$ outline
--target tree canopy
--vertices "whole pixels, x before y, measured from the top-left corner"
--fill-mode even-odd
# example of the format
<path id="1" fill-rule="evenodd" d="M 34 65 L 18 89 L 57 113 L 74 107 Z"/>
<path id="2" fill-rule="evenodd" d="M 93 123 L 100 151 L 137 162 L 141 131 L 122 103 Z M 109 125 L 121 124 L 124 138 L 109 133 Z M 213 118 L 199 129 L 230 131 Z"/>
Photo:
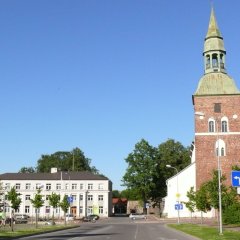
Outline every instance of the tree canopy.
<path id="1" fill-rule="evenodd" d="M 150 199 L 156 202 L 161 201 L 162 197 L 166 196 L 166 180 L 175 174 L 171 169 L 166 170 L 166 165 L 169 164 L 175 167 L 179 170 L 181 170 L 190 164 L 190 148 L 186 148 L 179 142 L 170 139 L 156 147 L 151 146 L 146 140 L 142 139 L 141 141 L 136 144 L 134 150 L 130 153 L 126 159 L 125 159 L 128 165 L 125 175 L 123 177 L 123 185 L 127 187 L 131 191 L 135 190 L 135 195 L 141 200 L 145 202 Z"/>
<path id="2" fill-rule="evenodd" d="M 37 165 L 36 168 L 32 167 L 22 167 L 19 172 L 23 173 L 42 172 L 50 172 L 52 168 L 56 168 L 62 171 L 89 171 L 95 174 L 97 174 L 100 172 L 93 166 L 91 166 L 91 159 L 87 158 L 84 154 L 83 151 L 78 148 L 75 148 L 71 151 L 59 151 L 49 155 L 45 154 L 46 155 L 41 155 L 41 158 L 37 161 Z"/>

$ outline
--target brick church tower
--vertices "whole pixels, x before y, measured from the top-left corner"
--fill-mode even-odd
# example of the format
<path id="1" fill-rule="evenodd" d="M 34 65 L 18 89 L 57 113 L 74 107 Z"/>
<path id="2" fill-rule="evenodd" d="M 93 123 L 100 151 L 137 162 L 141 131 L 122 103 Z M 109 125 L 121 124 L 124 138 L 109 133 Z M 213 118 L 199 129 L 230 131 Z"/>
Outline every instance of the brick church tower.
<path id="1" fill-rule="evenodd" d="M 193 96 L 193 101 L 195 116 L 195 153 L 196 175 L 196 187 L 199 188 L 202 183 L 212 178 L 212 170 L 222 169 L 222 174 L 226 176 L 227 180 L 225 183 L 229 185 L 231 184 L 231 174 L 232 166 L 236 165 L 240 166 L 240 93 L 233 79 L 227 74 L 226 67 L 226 51 L 225 51 L 223 39 L 218 27 L 213 8 L 211 12 L 210 20 L 207 34 L 205 39 L 203 56 L 204 60 L 204 74 L 200 80 L 196 91 Z"/>

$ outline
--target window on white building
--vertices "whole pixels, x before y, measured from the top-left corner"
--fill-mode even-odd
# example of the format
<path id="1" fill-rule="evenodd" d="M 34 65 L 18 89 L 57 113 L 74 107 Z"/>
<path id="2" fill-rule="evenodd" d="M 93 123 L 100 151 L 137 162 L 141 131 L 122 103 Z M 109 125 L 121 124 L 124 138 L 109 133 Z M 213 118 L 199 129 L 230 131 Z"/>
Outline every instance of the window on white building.
<path id="1" fill-rule="evenodd" d="M 93 189 L 93 185 L 94 184 L 90 183 L 88 185 L 88 190 L 92 190 Z"/>
<path id="2" fill-rule="evenodd" d="M 16 183 L 15 188 L 17 190 L 19 190 L 21 186 L 21 184 L 20 183 Z"/>
<path id="3" fill-rule="evenodd" d="M 25 195 L 25 200 L 30 200 L 30 195 Z"/>
<path id="4" fill-rule="evenodd" d="M 25 188 L 26 186 L 26 190 L 30 190 L 31 188 L 31 184 L 30 183 L 26 183 Z"/>
<path id="5" fill-rule="evenodd" d="M 50 196 L 51 195 L 46 195 L 46 200 L 49 200 Z"/>
<path id="6" fill-rule="evenodd" d="M 81 205 L 79 208 L 79 214 L 82 214 L 83 212 L 83 207 Z"/>
<path id="7" fill-rule="evenodd" d="M 65 185 L 65 190 L 68 190 L 69 188 L 69 184 L 67 182 Z"/>
<path id="8" fill-rule="evenodd" d="M 78 184 L 74 183 L 72 185 L 72 190 L 76 190 L 77 189 L 77 185 Z"/>
<path id="9" fill-rule="evenodd" d="M 87 198 L 88 201 L 93 201 L 93 195 L 88 195 Z"/>
<path id="10" fill-rule="evenodd" d="M 52 184 L 48 183 L 46 185 L 46 190 L 51 190 L 51 185 Z"/>
<path id="11" fill-rule="evenodd" d="M 8 213 L 10 213 L 10 207 L 6 206 L 5 208 L 5 212 Z"/>
<path id="12" fill-rule="evenodd" d="M 56 185 L 56 190 L 61 190 L 61 185 L 62 184 L 58 183 Z"/>
<path id="13" fill-rule="evenodd" d="M 43 189 L 44 188 L 44 184 L 40 183 L 36 183 L 36 189 Z"/>
<path id="14" fill-rule="evenodd" d="M 103 195 L 98 195 L 98 201 L 103 201 Z"/>
<path id="15" fill-rule="evenodd" d="M 76 195 L 72 195 L 73 202 L 74 201 L 78 200 L 77 199 L 77 196 Z"/>
<path id="16" fill-rule="evenodd" d="M 25 206 L 25 212 L 26 214 L 30 213 L 30 206 Z"/>
<path id="17" fill-rule="evenodd" d="M 80 194 L 79 199 L 81 201 L 83 201 L 83 196 L 84 195 Z"/>
<path id="18" fill-rule="evenodd" d="M 46 206 L 45 209 L 45 213 L 50 213 L 50 206 Z"/>
<path id="19" fill-rule="evenodd" d="M 80 185 L 80 190 L 83 190 L 84 188 L 84 186 L 82 182 Z"/>
<path id="20" fill-rule="evenodd" d="M 101 183 L 99 184 L 98 185 L 98 190 L 103 190 L 104 189 L 104 185 Z"/>
<path id="21" fill-rule="evenodd" d="M 92 206 L 88 206 L 87 212 L 88 214 L 89 215 L 93 213 L 93 207 Z"/>
<path id="22" fill-rule="evenodd" d="M 103 206 L 99 206 L 99 214 L 103 214 Z"/>
<path id="23" fill-rule="evenodd" d="M 5 183 L 5 190 L 10 190 L 10 183 Z"/>

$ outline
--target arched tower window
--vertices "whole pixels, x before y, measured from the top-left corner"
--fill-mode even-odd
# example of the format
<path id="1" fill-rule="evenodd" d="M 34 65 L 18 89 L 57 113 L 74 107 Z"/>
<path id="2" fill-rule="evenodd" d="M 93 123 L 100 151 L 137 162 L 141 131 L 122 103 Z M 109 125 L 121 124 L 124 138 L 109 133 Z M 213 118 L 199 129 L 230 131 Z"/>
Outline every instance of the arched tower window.
<path id="1" fill-rule="evenodd" d="M 210 67 L 210 55 L 206 55 L 206 69 L 209 69 Z"/>
<path id="2" fill-rule="evenodd" d="M 228 118 L 227 117 L 223 117 L 221 120 L 221 131 L 224 132 L 228 132 Z"/>
<path id="3" fill-rule="evenodd" d="M 210 118 L 208 121 L 208 131 L 211 132 L 215 132 L 215 123 L 214 119 Z"/>
<path id="4" fill-rule="evenodd" d="M 226 156 L 226 148 L 225 143 L 222 139 L 218 139 L 220 140 L 216 141 L 215 147 L 216 151 L 216 155 L 219 156 Z"/>
<path id="5" fill-rule="evenodd" d="M 212 57 L 212 67 L 214 68 L 218 68 L 218 55 L 217 54 L 213 54 Z"/>
<path id="6" fill-rule="evenodd" d="M 224 55 L 222 54 L 220 54 L 220 68 L 223 69 L 225 68 L 224 61 Z"/>

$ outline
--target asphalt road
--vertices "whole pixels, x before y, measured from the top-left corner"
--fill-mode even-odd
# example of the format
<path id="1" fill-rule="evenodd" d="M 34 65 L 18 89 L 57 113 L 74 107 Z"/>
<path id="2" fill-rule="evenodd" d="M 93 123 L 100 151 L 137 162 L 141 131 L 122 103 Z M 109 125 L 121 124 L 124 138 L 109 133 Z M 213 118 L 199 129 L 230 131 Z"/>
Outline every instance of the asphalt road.
<path id="1" fill-rule="evenodd" d="M 160 223 L 159 221 L 146 220 L 131 221 L 127 218 L 110 218 L 106 220 L 100 220 L 95 223 L 83 223 L 80 227 L 72 229 L 49 233 L 34 236 L 18 238 L 24 240 L 38 240 L 42 239 L 55 240 L 196 240 L 196 238 L 184 234 L 166 227 L 164 223 Z"/>

